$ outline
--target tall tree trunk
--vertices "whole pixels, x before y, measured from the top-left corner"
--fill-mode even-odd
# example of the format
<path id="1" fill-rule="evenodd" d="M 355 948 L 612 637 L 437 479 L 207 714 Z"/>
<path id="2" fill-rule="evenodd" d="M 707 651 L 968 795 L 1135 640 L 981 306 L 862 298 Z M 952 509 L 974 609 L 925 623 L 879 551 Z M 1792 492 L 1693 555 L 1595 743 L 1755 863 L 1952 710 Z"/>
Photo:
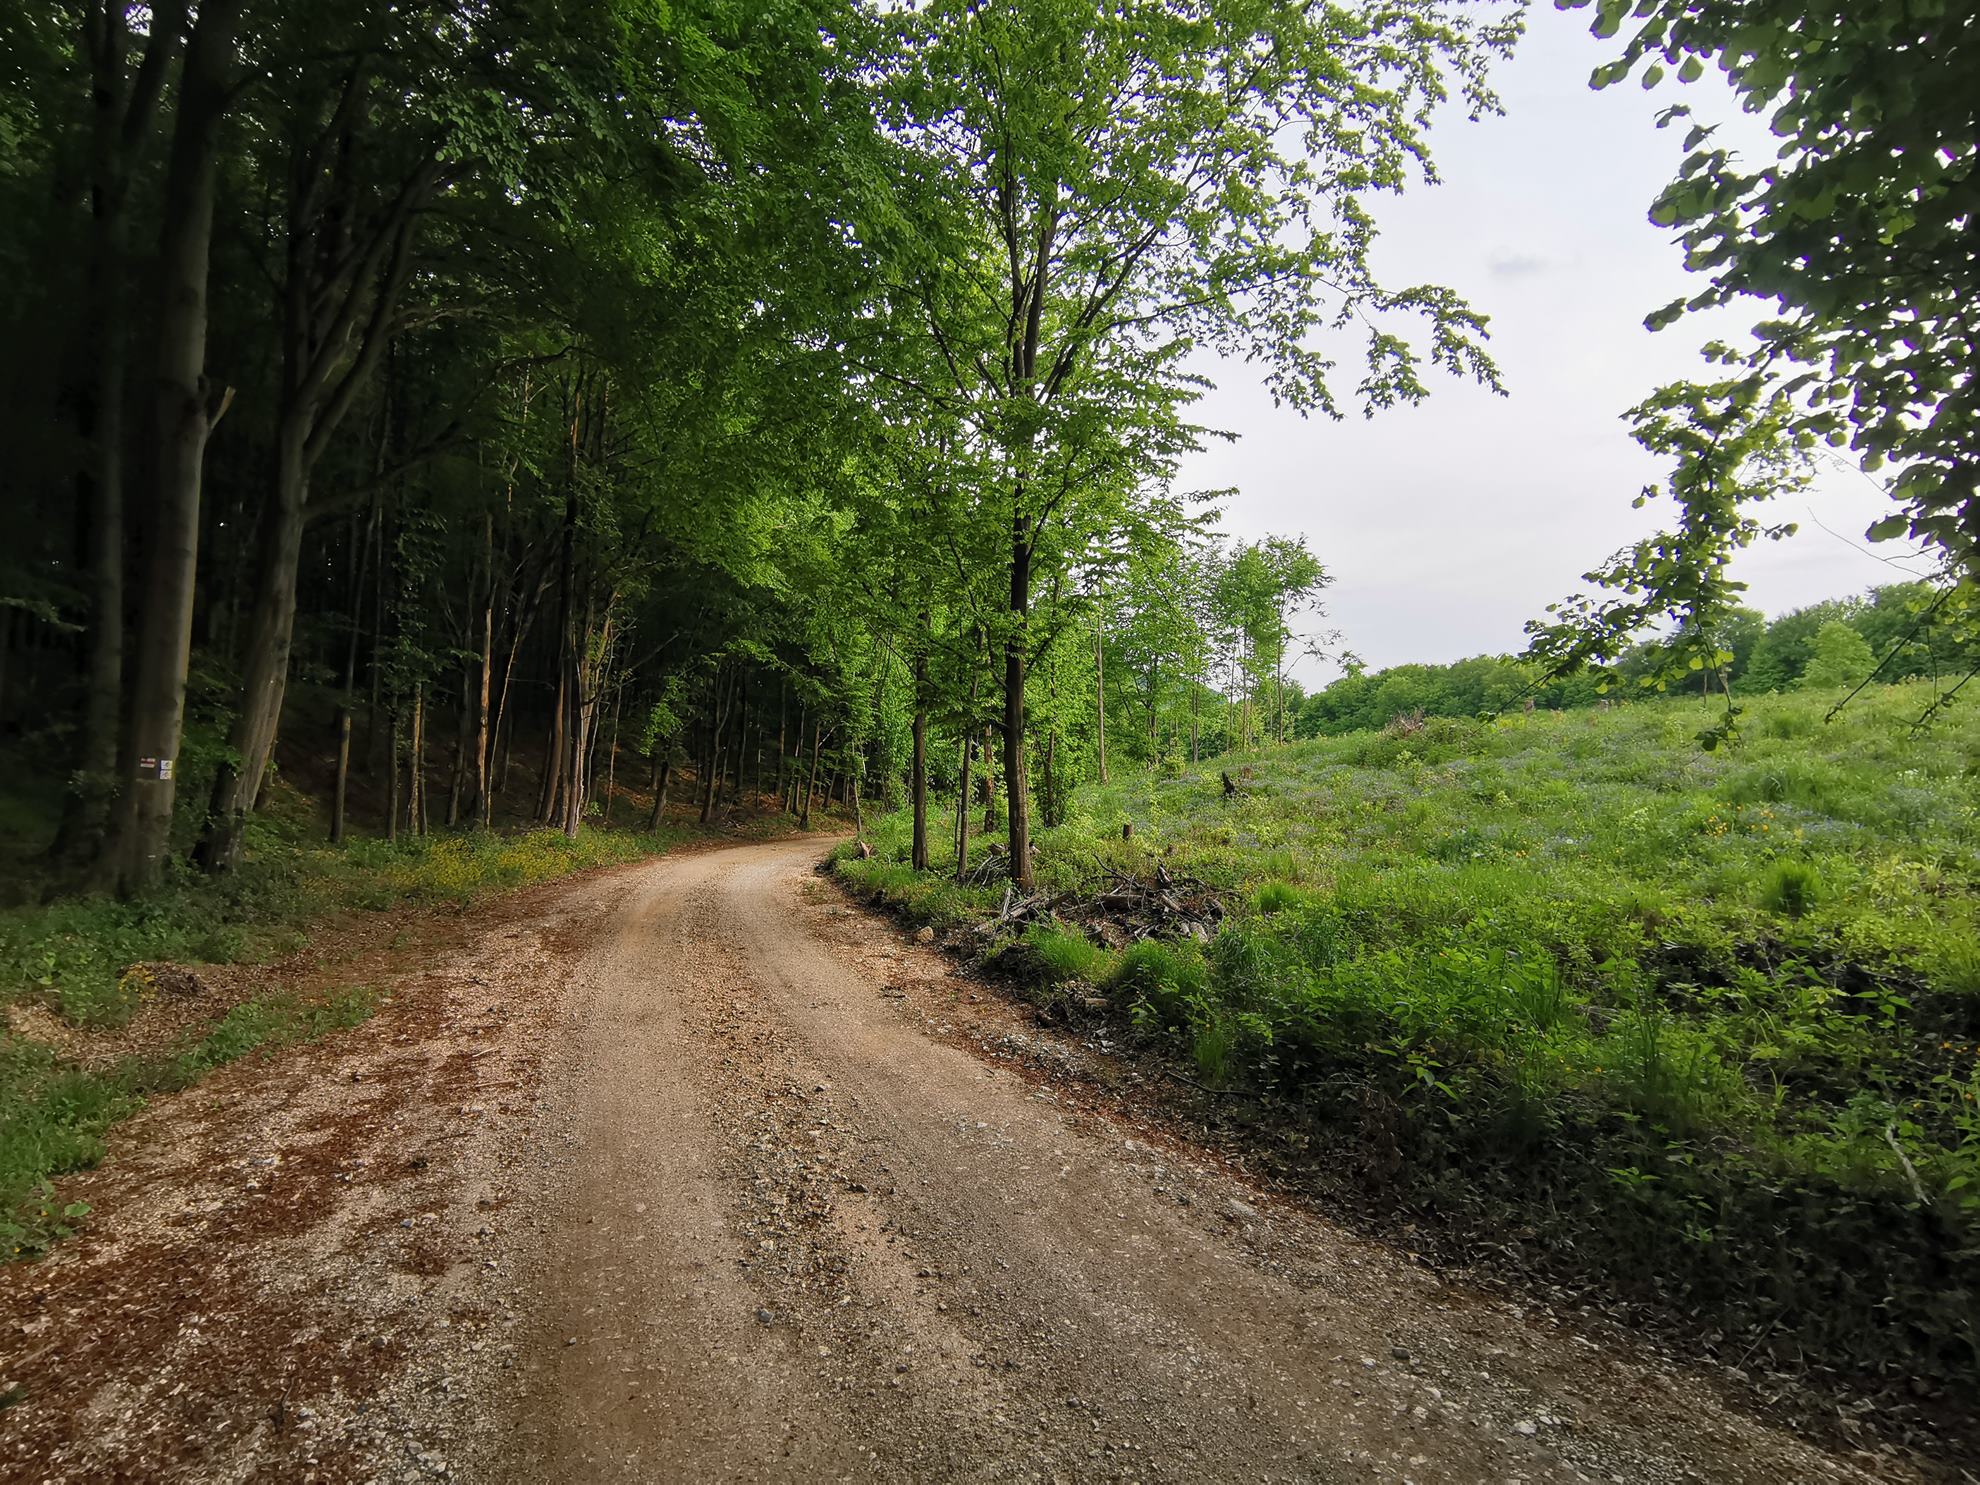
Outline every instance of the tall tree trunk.
<path id="1" fill-rule="evenodd" d="M 255 808 L 277 734 L 286 686 L 296 607 L 298 569 L 312 469 L 386 349 L 400 294 L 411 272 L 412 227 L 438 166 L 422 162 L 364 243 L 336 243 L 333 234 L 349 230 L 349 183 L 327 159 L 347 161 L 362 153 L 351 147 L 355 125 L 341 105 L 317 148 L 299 157 L 290 192 L 282 305 L 283 360 L 272 485 L 260 519 L 258 566 L 241 692 L 230 740 L 238 766 L 223 761 L 216 778 L 199 860 L 208 871 L 225 871 L 237 863 L 244 817 Z M 345 102 L 360 97 L 354 77 Z"/>
<path id="2" fill-rule="evenodd" d="M 959 757 L 959 783 L 956 825 L 953 834 L 956 857 L 956 875 L 959 880 L 966 874 L 968 861 L 970 764 L 972 753 L 972 743 L 968 732 L 965 728 L 960 742 Z"/>
<path id="3" fill-rule="evenodd" d="M 804 790 L 803 805 L 800 821 L 801 828 L 809 829 L 813 797 L 815 791 L 819 764 L 821 736 L 819 719 L 814 718 L 810 767 Z"/>
<path id="4" fill-rule="evenodd" d="M 541 585 L 524 599 L 514 622 L 514 631 L 507 650 L 490 739 L 491 778 L 484 815 L 484 825 L 492 824 L 493 798 L 505 790 L 513 755 L 514 718 L 510 705 L 518 656 L 522 650 L 541 598 Z"/>
<path id="5" fill-rule="evenodd" d="M 373 552 L 373 531 L 379 520 L 379 500 L 374 496 L 368 518 L 363 526 L 353 528 L 363 532 L 361 537 L 354 536 L 360 551 L 351 597 L 351 632 L 347 643 L 338 714 L 338 755 L 331 832 L 332 843 L 342 844 L 346 833 L 346 811 L 355 693 L 356 662 L 362 627 L 361 618 L 366 578 Z"/>
<path id="6" fill-rule="evenodd" d="M 122 762 L 129 782 L 120 813 L 118 886 L 127 896 L 158 886 L 169 846 L 192 628 L 205 445 L 215 418 L 205 371 L 209 260 L 218 168 L 219 126 L 229 97 L 228 76 L 241 0 L 204 0 L 188 45 L 171 148 L 159 258 L 160 294 L 152 487 L 145 541 L 149 559 L 137 637 L 132 705 Z"/>
<path id="7" fill-rule="evenodd" d="M 425 836 L 427 822 L 426 797 L 424 683 L 415 688 L 412 718 L 408 770 L 408 828 L 417 836 Z"/>
<path id="8" fill-rule="evenodd" d="M 622 680 L 615 689 L 602 822 L 606 828 L 610 827 L 616 784 L 616 765 L 618 754 L 624 685 Z"/>
<path id="9" fill-rule="evenodd" d="M 732 805 L 740 804 L 746 743 L 748 709 L 747 668 L 739 664 L 737 670 L 735 699 L 732 704 L 736 717 L 736 730 L 733 754 L 734 774 L 730 799 Z"/>
<path id="10" fill-rule="evenodd" d="M 1032 553 L 1026 537 L 1026 521 L 1020 516 L 1013 520 L 1009 607 L 1013 622 L 1005 644 L 1004 707 L 1004 777 L 1007 805 L 1010 876 L 1015 887 L 1027 893 L 1034 889 L 1034 876 L 1030 853 L 1030 804 L 1024 752 L 1029 633 L 1028 625 Z"/>
<path id="11" fill-rule="evenodd" d="M 216 773 L 206 830 L 196 854 L 207 871 L 224 871 L 237 864 L 246 814 L 254 808 L 273 748 L 284 695 L 296 605 L 296 589 L 308 476 L 299 427 L 287 422 L 277 433 L 273 489 L 261 519 L 256 590 L 240 704 L 230 734 L 231 751 L 240 762 L 223 761 Z"/>
<path id="12" fill-rule="evenodd" d="M 986 723 L 982 736 L 983 777 L 985 800 L 983 831 L 987 834 L 994 832 L 997 826 L 996 770 L 994 760 L 993 729 Z"/>
<path id="13" fill-rule="evenodd" d="M 382 703 L 383 669 L 381 657 L 385 628 L 387 573 L 384 523 L 381 519 L 374 527 L 374 564 L 378 575 L 373 594 L 372 647 L 364 756 L 367 773 L 375 775 L 377 763 L 377 725 Z"/>
<path id="14" fill-rule="evenodd" d="M 460 704 L 456 720 L 454 749 L 450 770 L 446 825 L 450 831 L 459 825 L 464 802 L 471 809 L 474 802 L 465 796 L 468 786 L 468 747 L 473 736 L 477 669 L 470 659 L 474 654 L 477 626 L 475 622 L 479 574 L 471 568 L 466 601 L 464 606 L 460 684 Z"/>
<path id="15" fill-rule="evenodd" d="M 352 717 L 348 707 L 340 707 L 337 716 L 337 755 L 330 838 L 333 844 L 343 844 L 346 832 L 346 813 L 352 729 Z"/>
<path id="16" fill-rule="evenodd" d="M 464 662 L 462 666 L 460 708 L 456 723 L 454 745 L 449 771 L 449 785 L 445 824 L 450 830 L 458 826 L 466 790 L 467 768 L 467 751 L 472 725 L 473 699 L 473 670 Z"/>
<path id="17" fill-rule="evenodd" d="M 705 826 L 711 822 L 721 771 L 721 745 L 726 717 L 724 703 L 727 692 L 727 681 L 719 666 L 711 690 L 707 742 L 701 783 L 701 800 L 698 817 L 699 823 Z"/>
<path id="18" fill-rule="evenodd" d="M 671 770 L 671 758 L 656 757 L 653 779 L 654 800 L 647 827 L 649 832 L 657 830 L 662 824 Z"/>
<path id="19" fill-rule="evenodd" d="M 1096 730 L 1098 765 L 1098 781 L 1102 784 L 1109 782 L 1106 751 L 1105 675 L 1104 662 L 1104 587 L 1101 591 L 1102 603 L 1101 615 L 1096 619 L 1095 632 L 1096 700 Z"/>
<path id="20" fill-rule="evenodd" d="M 547 826 L 557 820 L 557 810 L 562 798 L 561 788 L 565 772 L 564 748 L 568 705 L 568 673 L 560 655 L 557 689 L 544 758 L 542 787 L 537 814 L 538 823 Z"/>
<path id="21" fill-rule="evenodd" d="M 787 681 L 780 673 L 777 750 L 777 790 L 781 801 L 785 794 L 788 752 L 786 734 L 787 710 Z"/>
<path id="22" fill-rule="evenodd" d="M 566 446 L 566 485 L 564 517 L 560 534 L 559 593 L 556 628 L 558 639 L 558 690 L 551 751 L 546 760 L 546 794 L 540 813 L 542 824 L 552 824 L 557 818 L 558 791 L 566 772 L 563 753 L 572 680 L 576 666 L 572 634 L 575 575 L 575 545 L 578 514 L 577 470 L 579 457 L 580 422 L 575 403 L 581 392 L 573 394 L 567 406 L 570 413 Z"/>
<path id="23" fill-rule="evenodd" d="M 124 437 L 128 354 L 126 291 L 129 181 L 148 137 L 150 119 L 184 23 L 185 2 L 154 4 L 143 58 L 134 79 L 126 76 L 128 43 L 127 4 L 102 2 L 85 7 L 84 44 L 91 69 L 90 218 L 80 336 L 86 366 L 74 399 L 76 427 L 85 451 L 77 476 L 77 509 L 87 529 L 84 556 L 89 607 L 88 647 L 82 725 L 75 778 L 50 855 L 62 868 L 88 868 L 93 885 L 114 886 L 118 869 L 109 847 L 119 783 L 119 742 L 124 680 L 125 531 Z"/>
<path id="24" fill-rule="evenodd" d="M 395 696 L 390 709 L 389 732 L 390 765 L 389 770 L 387 825 L 387 841 L 397 841 L 401 792 L 400 777 L 401 730 L 399 702 Z"/>
<path id="25" fill-rule="evenodd" d="M 494 621 L 497 597 L 493 558 L 492 514 L 484 519 L 484 561 L 490 581 L 479 628 L 478 684 L 474 706 L 475 722 L 473 747 L 475 812 L 482 829 L 490 828 L 492 807 L 490 770 L 493 741 L 490 726 L 490 709 L 493 673 Z"/>
<path id="26" fill-rule="evenodd" d="M 1058 782 L 1055 769 L 1057 733 L 1055 729 L 1047 733 L 1044 754 L 1043 811 L 1045 824 L 1048 829 L 1054 828 L 1063 822 L 1063 807 L 1058 794 Z"/>
<path id="27" fill-rule="evenodd" d="M 573 637 L 571 651 L 574 667 L 571 686 L 571 744 L 564 827 L 566 837 L 576 840 L 590 791 L 594 748 L 601 730 L 599 723 L 612 647 L 613 620 L 608 613 L 602 624 L 595 625 L 595 605 L 588 599 L 583 630 Z"/>
<path id="28" fill-rule="evenodd" d="M 914 672 L 915 704 L 912 727 L 911 785 L 912 815 L 911 867 L 917 872 L 929 869 L 928 822 L 928 768 L 927 745 L 928 716 L 926 696 L 927 674 L 927 656 L 924 648 L 917 652 Z"/>

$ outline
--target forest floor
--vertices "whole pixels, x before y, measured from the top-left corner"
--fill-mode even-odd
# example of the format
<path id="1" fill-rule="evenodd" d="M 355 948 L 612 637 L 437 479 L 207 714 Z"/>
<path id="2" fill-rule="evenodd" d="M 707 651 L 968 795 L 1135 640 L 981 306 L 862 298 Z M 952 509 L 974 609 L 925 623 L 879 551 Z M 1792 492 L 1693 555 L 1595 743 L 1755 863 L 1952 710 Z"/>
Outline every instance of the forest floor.
<path id="1" fill-rule="evenodd" d="M 60 1183 L 94 1215 L 44 1259 L 0 1269 L 0 1476 L 9 1479 L 1141 1479 L 1787 1481 L 1938 1478 L 1896 1453 L 1834 1455 L 1776 1429 L 1647 1343 L 1477 1290 L 1272 1194 L 1132 1096 L 1137 1073 L 1096 1034 L 1060 1033 L 817 878 L 818 841 L 710 848 L 549 882 L 384 936 L 336 969 L 379 988 L 378 1011 L 360 1026 L 226 1067 L 115 1128 L 102 1167 Z"/>

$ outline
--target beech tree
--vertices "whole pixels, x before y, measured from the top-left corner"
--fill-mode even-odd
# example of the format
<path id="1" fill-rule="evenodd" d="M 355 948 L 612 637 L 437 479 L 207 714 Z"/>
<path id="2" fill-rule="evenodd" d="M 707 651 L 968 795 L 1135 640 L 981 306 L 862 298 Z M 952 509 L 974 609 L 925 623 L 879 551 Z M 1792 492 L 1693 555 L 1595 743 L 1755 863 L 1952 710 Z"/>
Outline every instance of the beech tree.
<path id="1" fill-rule="evenodd" d="M 1648 317 L 1655 330 L 1695 312 L 1754 300 L 1774 306 L 1747 343 L 1712 346 L 1718 378 L 1659 389 L 1634 413 L 1641 441 L 1674 465 L 1666 489 L 1678 513 L 1675 525 L 1588 575 L 1612 596 L 1576 599 L 1536 626 L 1534 653 L 1558 668 L 1616 656 L 1640 626 L 1663 618 L 1703 636 L 1741 591 L 1726 573 L 1731 555 L 1760 536 L 1790 533 L 1792 523 L 1765 524 L 1758 507 L 1805 482 L 1807 454 L 1824 446 L 1849 452 L 1868 472 L 1892 466 L 1887 488 L 1897 510 L 1871 527 L 1872 540 L 1912 536 L 1942 559 L 1941 586 L 1965 588 L 1952 607 L 1968 609 L 1980 570 L 1980 391 L 1969 371 L 1980 348 L 1972 307 L 1980 282 L 1972 241 L 1972 173 L 1980 153 L 1980 117 L 1972 103 L 1980 41 L 1969 7 L 1941 4 L 1808 6 L 1785 0 L 1556 0 L 1560 9 L 1593 8 L 1592 33 L 1621 45 L 1592 75 L 1593 86 L 1691 84 L 1717 66 L 1744 111 L 1766 116 L 1780 145 L 1772 158 L 1744 159 L 1689 102 L 1673 102 L 1659 122 L 1687 128 L 1683 165 L 1649 210 L 1653 223 L 1674 230 L 1702 287 Z M 1672 657 L 1679 668 L 1722 665 L 1722 651 L 1703 642 Z"/>
<path id="2" fill-rule="evenodd" d="M 242 0 L 205 0 L 189 33 L 178 85 L 157 266 L 160 299 L 156 343 L 150 485 L 145 515 L 145 580 L 136 629 L 132 706 L 120 756 L 124 787 L 115 876 L 122 891 L 140 892 L 156 886 L 163 874 L 176 795 L 195 602 L 203 472 L 207 439 L 230 394 L 214 387 L 207 373 L 208 275 L 221 152 L 220 125 L 236 88 L 235 44 Z"/>
<path id="3" fill-rule="evenodd" d="M 992 637 L 1001 655 L 1003 770 L 1010 798 L 1010 868 L 1014 882 L 1030 887 L 1026 690 L 1037 585 L 1067 571 L 1134 493 L 1161 476 L 1193 438 L 1181 415 L 1199 388 L 1181 363 L 1200 344 L 1263 362 L 1273 394 L 1297 409 L 1339 415 L 1329 361 L 1310 342 L 1323 325 L 1373 319 L 1355 398 L 1370 410 L 1423 396 L 1422 353 L 1382 316 L 1413 315 L 1428 328 L 1428 358 L 1453 372 L 1496 383 L 1482 346 L 1483 320 L 1449 291 L 1430 286 L 1385 290 L 1371 271 L 1368 198 L 1430 171 L 1425 136 L 1430 112 L 1457 89 L 1474 112 L 1491 107 L 1485 67 L 1517 34 L 1517 10 L 1413 0 L 1372 10 L 1219 0 L 1182 10 L 1155 0 L 1097 8 L 1071 0 L 937 0 L 895 13 L 886 53 L 885 123 L 912 148 L 903 170 L 924 249 L 912 289 L 947 376 L 941 391 L 995 458 L 994 481 L 977 492 L 981 519 L 1003 532 L 1004 607 Z"/>

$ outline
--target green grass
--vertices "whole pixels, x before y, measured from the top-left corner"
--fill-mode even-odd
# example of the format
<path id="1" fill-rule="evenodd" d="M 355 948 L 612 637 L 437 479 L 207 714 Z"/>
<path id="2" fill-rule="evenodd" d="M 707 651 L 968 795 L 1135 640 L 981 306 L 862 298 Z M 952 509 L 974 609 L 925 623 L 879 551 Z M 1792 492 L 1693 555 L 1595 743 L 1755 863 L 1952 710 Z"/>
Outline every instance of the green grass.
<path id="1" fill-rule="evenodd" d="M 0 912 L 0 1003 L 28 996 L 46 1001 L 77 1026 L 115 1026 L 127 1021 L 137 1002 L 121 971 L 140 960 L 198 963 L 264 962 L 305 945 L 309 925 L 341 909 L 385 909 L 401 903 L 465 902 L 597 866 L 627 862 L 668 849 L 700 833 L 678 825 L 653 834 L 583 828 L 575 842 L 554 830 L 355 840 L 340 850 L 320 840 L 296 815 L 279 812 L 258 817 L 250 828 L 251 854 L 245 865 L 221 880 L 206 879 L 179 865 L 162 891 L 135 903 L 91 896 Z"/>
<path id="2" fill-rule="evenodd" d="M 147 979 L 128 970 L 140 962 L 211 963 L 268 960 L 305 946 L 315 925 L 339 911 L 383 909 L 402 903 L 468 902 L 593 867 L 628 862 L 666 850 L 703 833 L 683 824 L 653 834 L 583 828 L 574 841 L 552 830 L 356 840 L 339 849 L 322 840 L 307 801 L 278 788 L 273 804 L 251 822 L 247 863 L 223 879 L 205 879 L 176 863 L 164 890 L 139 902 L 80 897 L 0 912 L 0 1002 L 36 999 L 81 1028 L 113 1028 L 127 1023 L 142 1003 Z M 279 998 L 238 1005 L 195 1041 L 158 1060 L 125 1063 L 106 1071 L 85 1070 L 38 1044 L 0 1027 L 0 1259 L 40 1251 L 82 1216 L 55 1196 L 52 1178 L 94 1164 L 102 1155 L 104 1132 L 154 1093 L 188 1086 L 212 1068 L 259 1047 L 286 1044 L 362 1017 L 370 1003 L 366 992 L 318 1004 Z"/>
<path id="3" fill-rule="evenodd" d="M 1106 978 L 1111 968 L 1113 955 L 1080 932 L 1042 925 L 1034 925 L 1025 932 L 1024 940 L 1042 965 L 1060 981 L 1078 981 L 1096 985 Z"/>
<path id="4" fill-rule="evenodd" d="M 372 1013 L 377 997 L 369 987 L 355 987 L 318 1001 L 276 996 L 238 1004 L 204 1033 L 159 1058 L 128 1059 L 106 1070 L 87 1070 L 64 1062 L 47 1049 L 19 1037 L 0 1037 L 0 1261 L 35 1255 L 70 1233 L 89 1208 L 57 1197 L 51 1178 L 95 1165 L 104 1153 L 104 1136 L 112 1125 L 140 1109 L 149 1095 L 188 1087 L 216 1068 L 258 1050 L 289 1045 L 360 1023 Z"/>
<path id="5" fill-rule="evenodd" d="M 1150 871 L 1156 861 L 1226 888 L 1233 914 L 1209 948 L 1141 944 L 1121 954 L 1107 982 L 1112 1003 L 1152 1046 L 1191 1059 L 1206 1076 L 1264 1090 L 1313 1136 L 1352 1150 L 1401 1201 L 1451 1228 L 1532 1227 L 1564 1267 L 1597 1270 L 1621 1287 L 1793 1338 L 1867 1369 L 1902 1363 L 1933 1379 L 1980 1376 L 1980 729 L 1970 708 L 1915 738 L 1907 726 L 1929 697 L 1914 687 L 1872 690 L 1826 725 L 1827 695 L 1754 700 L 1737 746 L 1707 754 L 1693 740 L 1712 715 L 1684 700 L 1486 721 L 1434 720 L 1412 736 L 1356 733 L 1079 789 L 1068 824 L 1039 836 L 1039 876 L 1053 887 L 1095 887 L 1107 868 Z M 935 890 L 904 867 L 903 822 L 886 820 L 874 861 L 840 861 L 839 871 L 912 903 Z M 1242 796 L 1226 802 L 1219 773 L 1250 771 Z M 995 910 L 997 888 L 948 908 Z"/>

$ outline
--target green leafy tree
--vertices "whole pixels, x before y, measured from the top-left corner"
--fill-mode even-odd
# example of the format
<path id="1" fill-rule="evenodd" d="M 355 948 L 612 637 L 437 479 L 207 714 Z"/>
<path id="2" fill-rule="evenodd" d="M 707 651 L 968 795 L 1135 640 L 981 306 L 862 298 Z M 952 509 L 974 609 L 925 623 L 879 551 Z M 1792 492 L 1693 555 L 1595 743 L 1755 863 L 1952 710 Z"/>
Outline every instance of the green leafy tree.
<path id="1" fill-rule="evenodd" d="M 1484 68 L 1517 32 L 1517 11 L 1410 0 L 1372 10 L 1221 0 L 1185 12 L 1151 0 L 1098 8 L 1073 0 L 937 0 L 897 11 L 883 58 L 889 127 L 909 150 L 902 193 L 917 216 L 923 259 L 910 292 L 946 373 L 937 395 L 960 411 L 995 462 L 996 481 L 980 491 L 980 516 L 1002 538 L 1005 603 L 991 636 L 1002 658 L 1004 770 L 1011 802 L 1011 874 L 1030 886 L 1025 683 L 1036 645 L 1031 615 L 1039 589 L 1072 572 L 1134 494 L 1161 477 L 1192 439 L 1180 416 L 1197 389 L 1182 359 L 1199 344 L 1261 359 L 1275 394 L 1300 408 L 1339 412 L 1313 332 L 1332 319 L 1374 322 L 1357 399 L 1371 409 L 1424 396 L 1419 352 L 1380 317 L 1396 311 L 1428 322 L 1431 360 L 1492 382 L 1479 317 L 1446 289 L 1383 289 L 1368 263 L 1374 228 L 1365 200 L 1428 168 L 1424 132 L 1431 110 L 1457 87 L 1475 110 L 1490 106 Z"/>
<path id="2" fill-rule="evenodd" d="M 1825 690 L 1858 685 L 1869 677 L 1876 665 L 1876 659 L 1867 642 L 1852 626 L 1840 619 L 1832 619 L 1822 624 L 1814 636 L 1811 658 L 1800 679 L 1800 686 L 1813 690 Z"/>
<path id="3" fill-rule="evenodd" d="M 1828 600 L 1786 613 L 1769 623 L 1754 647 L 1750 663 L 1740 678 L 1740 690 L 1756 694 L 1791 688 L 1802 676 L 1813 656 L 1816 634 L 1831 621 L 1849 622 L 1858 607 L 1852 600 Z"/>
<path id="4" fill-rule="evenodd" d="M 1708 278 L 1700 291 L 1651 315 L 1653 329 L 1693 312 L 1756 298 L 1778 306 L 1746 348 L 1714 347 L 1727 378 L 1715 385 L 1669 387 L 1638 413 L 1639 435 L 1654 450 L 1675 455 L 1672 486 L 1682 523 L 1607 570 L 1642 595 L 1631 602 L 1573 609 L 1566 623 L 1599 634 L 1659 612 L 1704 620 L 1734 592 L 1725 563 L 1758 529 L 1744 508 L 1799 478 L 1784 468 L 1798 449 L 1849 448 L 1869 470 L 1890 463 L 1896 513 L 1871 527 L 1873 539 L 1908 534 L 1940 552 L 1950 580 L 1971 585 L 1980 574 L 1980 459 L 1980 387 L 1970 373 L 1980 342 L 1971 306 L 1980 292 L 1980 262 L 1972 251 L 1971 169 L 1980 143 L 1980 116 L 1966 103 L 1980 69 L 1980 36 L 1964 6 L 1935 3 L 1809 6 L 1786 0 L 1556 0 L 1563 9 L 1594 6 L 1597 37 L 1624 37 L 1620 53 L 1594 71 L 1594 85 L 1694 83 L 1710 64 L 1719 68 L 1748 112 L 1766 114 L 1781 144 L 1774 159 L 1744 160 L 1680 102 L 1661 121 L 1687 124 L 1687 159 L 1650 211 L 1653 221 L 1679 231 L 1689 267 Z M 1587 660 L 1558 627 L 1541 626 L 1539 652 L 1562 664 Z M 1672 423 L 1690 425 L 1701 446 L 1671 448 Z"/>

